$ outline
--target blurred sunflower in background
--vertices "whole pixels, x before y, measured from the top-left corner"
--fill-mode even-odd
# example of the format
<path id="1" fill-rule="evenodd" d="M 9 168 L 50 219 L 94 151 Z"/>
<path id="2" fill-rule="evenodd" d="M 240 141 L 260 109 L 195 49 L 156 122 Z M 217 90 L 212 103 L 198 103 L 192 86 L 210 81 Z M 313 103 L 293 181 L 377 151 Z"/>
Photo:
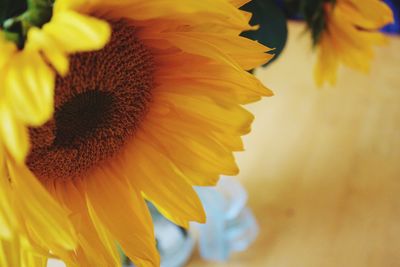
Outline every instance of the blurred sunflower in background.
<path id="1" fill-rule="evenodd" d="M 317 61 L 314 71 L 315 81 L 319 87 L 327 82 L 334 86 L 339 66 L 343 65 L 368 74 L 374 55 L 375 47 L 386 44 L 388 40 L 380 30 L 385 26 L 394 22 L 393 10 L 382 0 L 263 0 L 253 0 L 244 6 L 243 9 L 253 14 L 251 24 L 260 26 L 257 30 L 242 33 L 249 38 L 256 40 L 267 46 L 276 48 L 274 52 L 275 61 L 284 49 L 288 36 L 288 21 L 305 21 L 308 30 L 314 47 L 317 53 Z"/>
<path id="2" fill-rule="evenodd" d="M 2 15 L 0 73 L 0 266 L 44 266 L 50 256 L 60 258 L 69 266 L 121 266 L 117 244 L 137 266 L 159 266 L 159 261 L 151 219 L 144 200 L 150 200 L 168 219 L 186 228 L 189 221 L 205 222 L 204 211 L 192 185 L 215 185 L 220 174 L 235 175 L 238 171 L 232 152 L 243 150 L 241 136 L 249 132 L 253 116 L 241 106 L 273 94 L 247 71 L 267 62 L 271 58 L 266 47 L 239 35 L 242 31 L 251 29 L 248 23 L 250 14 L 238 9 L 248 0 L 103 1 L 97 0 L 33 0 L 21 2 L 20 6 L 6 2 Z"/>
<path id="3" fill-rule="evenodd" d="M 379 32 L 382 27 L 393 22 L 393 15 L 391 10 L 383 1 L 377 0 L 329 0 L 321 2 L 321 17 L 316 12 L 314 15 L 314 22 L 319 20 L 319 23 L 308 23 L 316 34 L 313 34 L 314 40 L 318 50 L 318 57 L 315 69 L 315 77 L 317 85 L 321 86 L 328 81 L 333 86 L 336 82 L 337 72 L 340 65 L 344 65 L 368 74 L 371 62 L 374 56 L 373 50 L 375 46 L 383 45 L 387 43 L 387 39 L 384 34 Z"/>

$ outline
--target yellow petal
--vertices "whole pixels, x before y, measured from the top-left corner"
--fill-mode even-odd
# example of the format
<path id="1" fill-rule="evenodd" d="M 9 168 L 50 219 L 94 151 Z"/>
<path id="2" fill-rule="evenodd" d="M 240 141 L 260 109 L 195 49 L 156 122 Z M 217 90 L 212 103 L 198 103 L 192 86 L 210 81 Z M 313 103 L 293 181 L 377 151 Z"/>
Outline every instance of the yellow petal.
<path id="1" fill-rule="evenodd" d="M 107 229 L 100 224 L 97 217 L 93 212 L 93 210 L 88 210 L 84 194 L 80 192 L 74 183 L 52 183 L 55 187 L 50 189 L 56 193 L 58 197 L 73 213 L 70 217 L 72 222 L 79 233 L 78 237 L 79 247 L 75 250 L 77 259 L 80 265 L 91 266 L 112 266 L 119 267 L 121 264 L 120 256 L 116 248 L 116 243 Z"/>
<path id="2" fill-rule="evenodd" d="M 328 36 L 323 36 L 320 45 L 318 53 L 318 57 L 317 62 L 314 69 L 314 75 L 316 83 L 319 87 L 323 86 L 324 82 L 327 81 L 332 85 L 336 84 L 337 74 L 337 70 L 339 62 L 339 59 L 334 48 L 332 48 L 332 44 Z"/>
<path id="3" fill-rule="evenodd" d="M 348 5 L 352 6 L 352 8 L 356 9 L 358 14 L 364 18 L 363 23 L 358 26 L 365 27 L 372 29 L 378 29 L 390 23 L 393 23 L 394 21 L 393 13 L 391 9 L 385 2 L 377 0 L 367 0 L 363 1 L 355 0 L 349 0 Z M 345 7 L 347 2 L 344 2 L 339 5 Z M 357 18 L 359 16 L 354 16 Z M 351 18 L 354 20 L 354 17 Z"/>
<path id="4" fill-rule="evenodd" d="M 126 168 L 124 171 L 128 177 L 132 185 L 140 189 L 148 199 L 152 201 L 164 216 L 177 224 L 187 228 L 189 221 L 196 221 L 201 223 L 205 223 L 205 214 L 201 203 L 197 195 L 190 184 L 186 180 L 182 173 L 174 166 L 170 160 L 154 148 L 143 141 L 137 140 L 126 155 L 127 160 L 124 165 Z M 140 151 L 140 153 L 135 153 L 135 151 Z M 136 164 L 132 164 L 129 162 L 135 162 Z"/>
<path id="5" fill-rule="evenodd" d="M 111 33 L 111 29 L 107 22 L 96 18 L 87 16 L 71 11 L 65 11 L 54 15 L 50 23 L 46 24 L 43 28 L 43 31 L 54 39 L 63 50 L 69 53 L 99 50 L 105 46 L 109 40 Z"/>
<path id="6" fill-rule="evenodd" d="M 161 0 L 143 1 L 139 0 L 123 1 L 108 1 L 96 0 L 98 6 L 103 6 L 102 9 L 106 10 L 108 14 L 120 17 L 127 17 L 136 20 L 148 20 L 167 17 L 170 18 L 178 18 L 189 15 L 192 16 L 202 12 L 207 14 L 209 20 L 216 18 L 221 22 L 229 21 L 230 25 L 238 25 L 245 28 L 247 25 L 247 19 L 242 12 L 226 0 L 204 0 L 200 1 L 194 0 L 177 0 L 172 3 L 171 0 Z M 192 19 L 192 23 L 197 21 Z M 204 23 L 204 21 L 200 21 L 199 22 Z"/>
<path id="7" fill-rule="evenodd" d="M 90 1 L 86 0 L 59 0 L 55 1 L 53 9 L 54 14 L 57 14 L 66 10 L 79 10 L 79 11 L 83 10 L 90 5 Z"/>
<path id="8" fill-rule="evenodd" d="M 230 0 L 230 1 L 233 5 L 237 7 L 241 7 L 247 3 L 251 1 L 252 0 Z"/>
<path id="9" fill-rule="evenodd" d="M 183 128 L 180 129 L 182 132 L 169 128 L 169 126 L 165 124 L 157 126 L 148 122 L 146 126 L 142 129 L 146 132 L 145 137 L 147 141 L 152 142 L 146 138 L 152 133 L 152 138 L 159 140 L 159 141 L 167 152 L 175 161 L 189 166 L 194 165 L 194 169 L 202 167 L 206 170 L 218 171 L 219 174 L 232 175 L 238 174 L 238 168 L 231 152 L 213 139 L 199 133 L 191 132 L 187 129 Z M 184 131 L 187 131 L 191 133 L 181 133 Z"/>
<path id="10" fill-rule="evenodd" d="M 15 44 L 11 42 L 10 42 L 4 38 L 4 34 L 3 34 L 0 29 L 0 49 L 1 53 L 0 62 L 0 70 L 2 71 L 3 68 L 17 50 L 17 48 Z"/>
<path id="11" fill-rule="evenodd" d="M 20 241 L 18 237 L 14 235 L 14 239 L 8 240 L 0 239 L 0 266 L 4 267 L 13 266 L 21 266 L 21 250 Z"/>
<path id="12" fill-rule="evenodd" d="M 37 252 L 30 248 L 23 248 L 22 259 L 22 263 L 21 267 L 46 267 L 48 258 L 47 256 L 44 256 L 37 253 Z"/>
<path id="13" fill-rule="evenodd" d="M 60 45 L 55 42 L 52 38 L 43 31 L 37 28 L 31 28 L 28 33 L 27 43 L 26 45 L 26 49 L 32 49 L 41 50 L 60 75 L 65 76 L 67 73 L 69 64 L 68 60 L 68 56 L 60 49 Z"/>
<path id="14" fill-rule="evenodd" d="M 243 69 L 248 70 L 258 67 L 266 63 L 271 59 L 272 59 L 273 55 L 265 53 L 273 50 L 255 41 L 239 36 L 232 36 L 227 34 L 215 33 L 186 32 L 183 32 L 178 34 L 183 37 L 190 38 L 194 40 L 202 41 L 214 47 L 223 47 L 223 52 L 238 63 Z M 242 48 L 246 47 L 246 49 Z"/>
<path id="15" fill-rule="evenodd" d="M 164 101 L 175 107 L 178 112 L 181 111 L 182 113 L 189 114 L 199 120 L 210 123 L 218 127 L 230 129 L 233 132 L 241 134 L 247 134 L 250 130 L 250 126 L 254 118 L 254 116 L 239 105 L 231 105 L 227 106 L 217 105 L 211 100 L 206 97 L 196 97 L 176 95 L 165 92 L 161 92 L 154 98 L 158 101 Z"/>
<path id="16" fill-rule="evenodd" d="M 7 165 L 9 170 L 10 178 L 13 183 L 18 207 L 26 220 L 25 222 L 28 228 L 38 241 L 38 243 L 45 243 L 52 251 L 58 255 L 66 254 L 66 250 L 73 250 L 76 246 L 76 236 L 73 228 L 68 218 L 68 214 L 55 200 L 46 190 L 34 176 L 26 166 L 17 164 L 9 161 Z"/>
<path id="17" fill-rule="evenodd" d="M 14 238 L 10 240 L 0 240 L 0 266 L 9 267 L 45 267 L 47 264 L 47 256 L 40 255 L 37 251 L 27 243 L 25 239 L 17 235 L 14 235 Z"/>
<path id="18" fill-rule="evenodd" d="M 98 168 L 94 173 L 84 179 L 86 193 L 89 210 L 97 216 L 91 217 L 96 222 L 100 221 L 110 232 L 119 243 L 128 257 L 138 266 L 142 267 L 159 266 L 159 257 L 156 249 L 152 223 L 150 215 L 141 194 L 129 186 L 126 181 L 117 176 L 118 170 L 112 170 L 104 168 Z"/>
<path id="19" fill-rule="evenodd" d="M 109 255 L 110 259 L 106 259 L 106 263 L 108 260 L 108 264 L 113 264 L 111 265 L 117 267 L 121 266 L 121 260 L 118 252 L 116 248 L 116 243 L 108 229 L 101 222 L 93 208 L 89 203 L 88 207 L 88 211 L 90 216 L 92 220 L 92 222 L 98 234 L 101 244 L 106 247 L 105 248 Z"/>
<path id="20" fill-rule="evenodd" d="M 14 214 L 16 211 L 14 207 L 12 207 L 12 202 L 11 187 L 8 178 L 5 165 L 5 159 L 1 157 L 4 153 L 0 146 L 0 207 L 0 239 L 7 239 L 9 240 L 13 238 L 13 234 L 14 228 L 17 228 L 17 222 Z"/>
<path id="21" fill-rule="evenodd" d="M 9 152 L 13 156 L 17 162 L 22 163 L 24 161 L 29 149 L 29 139 L 27 131 L 25 127 L 17 120 L 13 114 L 11 109 L 4 103 L 0 101 L 0 136 L 2 141 Z"/>
<path id="22" fill-rule="evenodd" d="M 229 88 L 237 94 L 247 94 L 254 97 L 265 96 L 271 96 L 274 94 L 268 89 L 258 80 L 252 75 L 244 71 L 240 68 L 232 67 L 229 65 L 221 63 L 213 62 L 200 56 L 196 56 L 185 53 L 173 54 L 161 56 L 158 57 L 162 66 L 157 72 L 158 78 L 164 86 L 162 87 L 167 87 L 174 80 L 180 80 L 187 79 L 207 83 L 209 87 L 216 86 Z"/>
<path id="23" fill-rule="evenodd" d="M 38 52 L 28 51 L 24 50 L 24 51 L 14 56 L 13 60 L 10 64 L 5 79 L 5 85 L 7 100 L 13 108 L 16 115 L 24 122 L 31 125 L 38 126 L 43 124 L 51 117 L 53 110 L 53 101 L 55 79 L 55 75 L 48 65 L 44 61 Z"/>

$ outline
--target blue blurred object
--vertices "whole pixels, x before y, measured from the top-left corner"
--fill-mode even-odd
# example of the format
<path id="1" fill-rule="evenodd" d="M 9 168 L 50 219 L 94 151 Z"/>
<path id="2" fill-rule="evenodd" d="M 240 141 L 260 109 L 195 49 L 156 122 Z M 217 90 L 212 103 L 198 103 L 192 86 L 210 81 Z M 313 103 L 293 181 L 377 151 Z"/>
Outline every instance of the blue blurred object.
<path id="1" fill-rule="evenodd" d="M 389 5 L 392 10 L 394 15 L 395 23 L 393 24 L 388 25 L 385 27 L 383 29 L 384 32 L 392 34 L 400 34 L 400 0 L 385 0 L 385 2 Z"/>
<path id="2" fill-rule="evenodd" d="M 197 187 L 196 189 L 204 205 L 207 216 L 207 224 L 193 224 L 199 230 L 199 247 L 201 256 L 205 259 L 211 261 L 226 261 L 233 252 L 244 251 L 254 241 L 258 234 L 259 229 L 255 219 L 252 213 L 246 206 L 247 198 L 247 194 L 244 188 L 236 180 L 229 178 L 221 178 L 217 187 Z"/>
<path id="3" fill-rule="evenodd" d="M 155 228 L 155 232 L 157 239 L 157 248 L 160 253 L 161 261 L 161 267 L 180 267 L 185 265 L 189 259 L 192 254 L 194 247 L 195 241 L 191 234 L 185 230 L 177 226 L 163 217 L 164 216 L 159 215 L 155 220 L 153 216 L 153 219 Z"/>

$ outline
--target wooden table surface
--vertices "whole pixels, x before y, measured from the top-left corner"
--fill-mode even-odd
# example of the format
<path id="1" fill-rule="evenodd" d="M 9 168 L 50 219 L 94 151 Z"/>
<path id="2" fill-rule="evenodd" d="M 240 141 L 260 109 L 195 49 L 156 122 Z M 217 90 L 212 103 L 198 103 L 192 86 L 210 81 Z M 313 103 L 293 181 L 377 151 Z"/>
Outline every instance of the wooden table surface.
<path id="1" fill-rule="evenodd" d="M 275 96 L 250 106 L 256 117 L 252 133 L 245 138 L 246 152 L 238 154 L 238 161 L 242 171 L 239 177 L 250 194 L 249 204 L 258 219 L 261 231 L 258 239 L 246 252 L 235 254 L 229 263 L 204 263 L 197 254 L 193 258 L 190 267 L 206 266 L 259 267 L 395 267 L 400 266 L 400 39 L 393 37 L 390 45 L 379 49 L 369 77 L 347 69 L 341 69 L 337 86 L 333 88 L 316 89 L 312 77 L 314 59 L 307 36 L 302 34 L 304 29 L 303 24 L 290 24 L 289 42 L 282 57 L 267 69 L 258 71 L 257 76 L 275 92 Z"/>

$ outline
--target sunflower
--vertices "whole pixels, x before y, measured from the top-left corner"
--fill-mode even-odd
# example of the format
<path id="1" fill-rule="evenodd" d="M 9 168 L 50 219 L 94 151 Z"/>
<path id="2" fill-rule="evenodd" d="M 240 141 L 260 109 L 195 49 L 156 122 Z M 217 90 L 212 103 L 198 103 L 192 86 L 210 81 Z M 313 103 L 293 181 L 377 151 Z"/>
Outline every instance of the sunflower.
<path id="1" fill-rule="evenodd" d="M 232 152 L 244 149 L 240 137 L 249 132 L 253 116 L 241 106 L 273 94 L 247 71 L 264 63 L 271 58 L 266 47 L 240 36 L 241 31 L 252 29 L 248 23 L 250 15 L 238 9 L 247 0 L 159 0 L 145 1 L 55 0 L 49 20 L 29 29 L 22 43 L 13 43 L 5 37 L 1 40 L 0 45 L 8 48 L 6 58 L 0 62 L 0 73 L 5 79 L 0 96 L 0 114 L 8 114 L 8 121 L 1 120 L 0 159 L 0 235 L 1 239 L 0 254 L 5 266 L 42 266 L 48 257 L 58 257 L 71 266 L 120 266 L 117 244 L 137 266 L 159 266 L 159 261 L 151 219 L 144 200 L 152 202 L 164 216 L 180 226 L 187 227 L 189 221 L 205 222 L 205 214 L 193 187 L 215 185 L 220 174 L 235 175 L 238 171 Z"/>
<path id="2" fill-rule="evenodd" d="M 366 0 L 362 1 L 354 0 L 336 0 L 334 1 L 327 1 L 324 5 L 324 15 L 325 27 L 318 41 L 318 59 L 315 68 L 315 78 L 318 85 L 320 86 L 327 82 L 334 86 L 336 80 L 338 67 L 342 64 L 365 73 L 369 72 L 371 61 L 374 55 L 373 48 L 374 46 L 386 44 L 387 40 L 383 34 L 377 31 L 383 26 L 393 22 L 393 15 L 391 10 L 383 1 L 377 0 Z"/>

